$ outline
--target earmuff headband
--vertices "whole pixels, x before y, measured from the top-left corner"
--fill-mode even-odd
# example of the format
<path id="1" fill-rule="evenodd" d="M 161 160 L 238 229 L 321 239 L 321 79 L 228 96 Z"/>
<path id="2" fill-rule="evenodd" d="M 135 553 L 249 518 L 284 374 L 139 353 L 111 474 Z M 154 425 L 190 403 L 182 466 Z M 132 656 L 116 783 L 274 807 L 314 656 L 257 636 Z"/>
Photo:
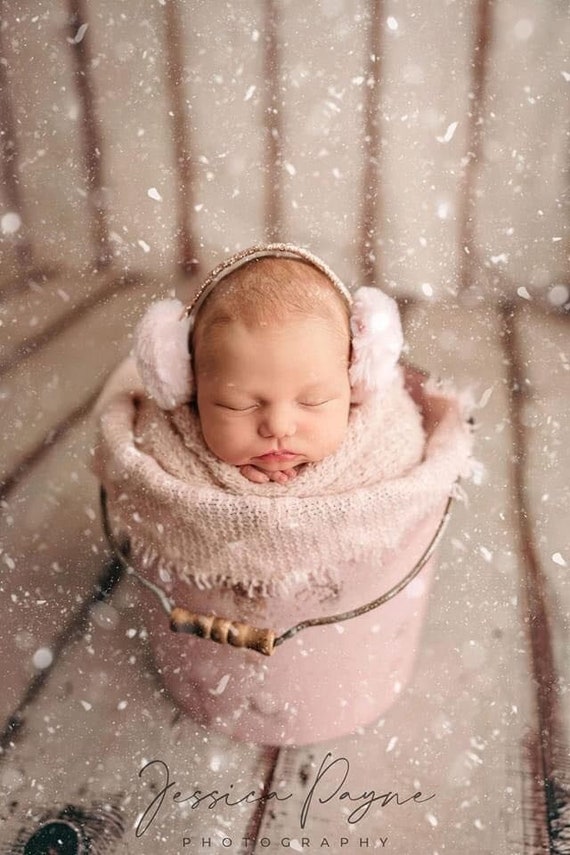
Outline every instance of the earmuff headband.
<path id="1" fill-rule="evenodd" d="M 280 257 L 306 261 L 325 275 L 350 308 L 350 325 L 352 352 L 349 376 L 352 393 L 351 401 L 357 405 L 372 395 L 379 396 L 386 390 L 394 378 L 404 339 L 396 301 L 375 287 L 359 287 L 352 296 L 349 290 L 324 262 L 307 250 L 288 243 L 275 243 L 265 245 L 257 245 L 237 253 L 216 267 L 208 276 L 189 305 L 185 307 L 176 299 L 165 300 L 152 304 L 143 317 L 136 331 L 134 351 L 137 367 L 145 389 L 163 410 L 171 410 L 190 401 L 196 389 L 188 345 L 190 332 L 198 310 L 218 283 L 235 270 L 253 260 L 268 257 Z"/>

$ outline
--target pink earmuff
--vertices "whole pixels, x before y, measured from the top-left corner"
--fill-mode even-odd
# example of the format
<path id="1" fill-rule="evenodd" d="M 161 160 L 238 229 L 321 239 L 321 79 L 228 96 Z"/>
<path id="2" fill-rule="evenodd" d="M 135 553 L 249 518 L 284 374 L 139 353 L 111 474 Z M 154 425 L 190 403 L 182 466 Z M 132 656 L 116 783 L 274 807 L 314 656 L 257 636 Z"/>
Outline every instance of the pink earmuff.
<path id="1" fill-rule="evenodd" d="M 152 304 L 146 311 L 135 332 L 134 353 L 138 371 L 146 391 L 156 402 L 162 410 L 171 410 L 189 401 L 193 393 L 193 378 L 189 345 L 189 336 L 191 325 L 191 319 L 185 316 L 185 306 L 177 299 L 167 299 Z"/>
<path id="2" fill-rule="evenodd" d="M 194 388 L 189 342 L 190 331 L 196 311 L 207 294 L 230 271 L 254 258 L 262 256 L 281 255 L 308 260 L 329 276 L 333 285 L 350 303 L 351 313 L 350 318 L 352 353 L 349 375 L 352 392 L 352 403 L 362 403 L 371 396 L 380 396 L 393 380 L 403 345 L 403 335 L 396 301 L 375 287 L 361 287 L 351 296 L 346 288 L 322 261 L 305 250 L 286 244 L 272 244 L 243 251 L 217 268 L 208 278 L 190 307 L 185 307 L 178 299 L 169 299 L 153 303 L 144 315 L 135 332 L 134 354 L 139 374 L 146 391 L 163 410 L 172 410 L 192 399 Z"/>
<path id="3" fill-rule="evenodd" d="M 394 378 L 395 371 L 404 343 L 399 311 L 396 301 L 377 288 L 369 287 L 361 287 L 354 293 L 350 321 L 352 341 L 352 355 L 349 374 L 353 403 L 363 403 L 368 396 L 381 394 L 390 384 Z"/>

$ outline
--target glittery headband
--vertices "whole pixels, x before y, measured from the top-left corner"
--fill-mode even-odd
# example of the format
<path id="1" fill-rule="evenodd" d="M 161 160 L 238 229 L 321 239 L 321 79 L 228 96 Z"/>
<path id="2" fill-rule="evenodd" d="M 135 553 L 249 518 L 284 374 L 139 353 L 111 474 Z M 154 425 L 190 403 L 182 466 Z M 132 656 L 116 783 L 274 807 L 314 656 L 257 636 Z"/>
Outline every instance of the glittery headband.
<path id="1" fill-rule="evenodd" d="M 200 307 L 217 284 L 231 273 L 253 260 L 268 257 L 280 257 L 306 261 L 319 270 L 326 276 L 337 291 L 350 307 L 352 303 L 352 297 L 349 290 L 329 267 L 319 258 L 307 250 L 289 243 L 272 243 L 264 245 L 256 245 L 238 252 L 218 265 L 208 276 L 189 305 L 185 309 L 184 316 L 195 315 Z"/>

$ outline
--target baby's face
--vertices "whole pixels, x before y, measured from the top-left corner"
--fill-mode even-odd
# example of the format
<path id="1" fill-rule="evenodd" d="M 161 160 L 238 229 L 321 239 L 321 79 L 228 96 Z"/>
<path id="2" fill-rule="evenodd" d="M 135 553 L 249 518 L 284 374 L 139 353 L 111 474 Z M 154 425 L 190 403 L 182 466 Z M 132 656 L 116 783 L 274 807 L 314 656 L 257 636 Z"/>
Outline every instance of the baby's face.
<path id="1" fill-rule="evenodd" d="M 304 463 L 319 461 L 337 450 L 346 435 L 350 404 L 350 389 L 348 375 L 349 342 L 325 319 L 293 318 L 284 323 L 263 325 L 251 328 L 237 321 L 215 331 L 215 342 L 200 343 L 195 356 L 197 402 L 204 439 L 211 452 L 225 462 L 238 466 L 249 464 L 268 472 L 291 469 Z"/>

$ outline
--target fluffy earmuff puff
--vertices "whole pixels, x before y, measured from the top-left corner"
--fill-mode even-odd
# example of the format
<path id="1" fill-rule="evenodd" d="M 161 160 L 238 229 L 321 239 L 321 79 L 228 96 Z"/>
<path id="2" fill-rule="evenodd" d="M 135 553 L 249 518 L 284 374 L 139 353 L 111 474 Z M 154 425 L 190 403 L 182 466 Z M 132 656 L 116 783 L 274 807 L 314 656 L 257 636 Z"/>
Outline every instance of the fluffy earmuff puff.
<path id="1" fill-rule="evenodd" d="M 355 292 L 351 309 L 350 323 L 352 342 L 352 353 L 349 375 L 353 403 L 362 403 L 371 395 L 380 395 L 393 381 L 404 342 L 399 310 L 396 301 L 377 288 L 363 286 Z"/>
<path id="2" fill-rule="evenodd" d="M 149 396 L 153 398 L 161 409 L 172 410 L 185 403 L 189 402 L 193 393 L 193 377 L 189 341 L 192 319 L 185 317 L 185 306 L 178 299 L 166 299 L 152 304 L 146 311 L 135 332 L 134 353 L 137 369 L 145 389 Z"/>
<path id="3" fill-rule="evenodd" d="M 192 319 L 185 317 L 185 308 L 179 300 L 169 299 L 151 304 L 140 322 L 135 333 L 134 354 L 138 371 L 146 391 L 163 410 L 171 410 L 191 400 L 194 388 L 189 341 Z M 352 354 L 349 376 L 352 392 L 351 403 L 362 403 L 372 395 L 381 396 L 394 379 L 397 365 L 403 345 L 403 336 L 398 308 L 395 301 L 376 287 L 360 287 L 353 296 L 350 323 L 352 343 Z"/>

